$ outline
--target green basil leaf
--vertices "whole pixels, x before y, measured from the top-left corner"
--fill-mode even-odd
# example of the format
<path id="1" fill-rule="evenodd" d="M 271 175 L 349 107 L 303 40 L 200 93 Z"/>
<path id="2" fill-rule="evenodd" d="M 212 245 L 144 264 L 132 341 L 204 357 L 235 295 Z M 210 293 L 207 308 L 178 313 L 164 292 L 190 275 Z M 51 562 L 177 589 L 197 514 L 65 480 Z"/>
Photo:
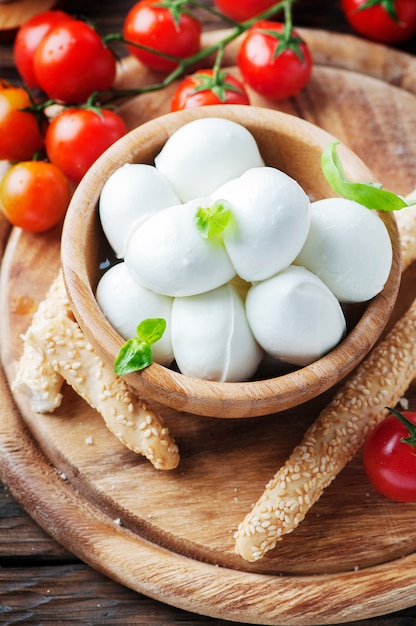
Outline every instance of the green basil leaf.
<path id="1" fill-rule="evenodd" d="M 120 350 L 114 364 L 114 369 L 117 375 L 123 376 L 136 371 L 142 370 L 152 364 L 153 360 L 152 350 L 149 343 L 141 341 L 137 338 L 132 338 L 125 343 Z"/>
<path id="2" fill-rule="evenodd" d="M 166 329 L 166 320 L 162 318 L 147 318 L 140 323 L 137 328 L 137 335 L 139 339 L 150 344 L 153 344 L 160 339 L 163 335 Z"/>
<path id="3" fill-rule="evenodd" d="M 231 217 L 231 208 L 229 204 L 226 200 L 221 199 L 216 201 L 209 207 L 198 207 L 196 214 L 196 221 L 197 227 L 202 237 L 206 239 L 221 235 L 225 229 Z"/>
<path id="4" fill-rule="evenodd" d="M 340 143 L 336 141 L 328 145 L 322 153 L 321 162 L 323 173 L 327 181 L 335 192 L 342 197 L 358 202 L 368 208 L 383 211 L 387 211 L 398 210 L 409 205 L 404 199 L 391 192 L 381 189 L 379 185 L 372 183 L 356 182 L 358 183 L 348 181 L 345 176 L 341 161 L 336 151 L 336 146 Z"/>

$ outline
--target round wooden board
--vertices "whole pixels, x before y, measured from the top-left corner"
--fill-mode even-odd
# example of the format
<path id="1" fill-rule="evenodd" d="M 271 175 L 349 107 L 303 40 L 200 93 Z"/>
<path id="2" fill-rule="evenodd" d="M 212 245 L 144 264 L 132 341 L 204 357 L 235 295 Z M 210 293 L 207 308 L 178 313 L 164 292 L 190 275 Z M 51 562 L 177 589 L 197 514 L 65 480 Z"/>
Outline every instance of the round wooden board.
<path id="1" fill-rule="evenodd" d="M 0 36 L 7 35 L 11 36 L 14 34 L 21 24 L 30 19 L 38 13 L 54 9 L 58 3 L 57 0 L 14 0 L 12 1 L 0 3 Z"/>
<path id="2" fill-rule="evenodd" d="M 358 454 L 326 491 L 299 528 L 260 561 L 250 565 L 234 554 L 233 531 L 331 395 L 279 415 L 240 420 L 220 420 L 183 414 L 158 406 L 179 446 L 182 460 L 177 470 L 159 473 L 145 460 L 126 450 L 106 429 L 103 420 L 66 386 L 62 406 L 52 415 L 34 414 L 20 396 L 13 397 L 9 388 L 22 347 L 20 337 L 59 267 L 59 229 L 41 236 L 8 229 L 4 221 L 0 223 L 2 267 L 0 333 L 3 369 L 0 380 L 0 477 L 40 525 L 82 560 L 128 587 L 169 604 L 204 615 L 246 623 L 290 625 L 327 624 L 357 620 L 394 611 L 414 603 L 416 559 L 415 505 L 394 503 L 376 494 L 365 478 Z M 415 188 L 416 154 L 416 97 L 409 87 L 408 77 L 416 72 L 415 58 L 346 36 L 301 31 L 314 52 L 316 65 L 312 81 L 300 96 L 275 107 L 317 123 L 354 149 L 389 189 L 405 194 Z M 121 109 L 130 127 L 169 110 L 168 93 L 158 93 L 128 102 Z M 119 84 L 141 84 L 153 78 L 129 58 L 120 73 Z M 414 296 L 415 267 L 405 275 L 394 317 L 399 315 Z M 407 394 L 411 405 L 416 406 L 416 390 L 412 387 Z M 230 64 L 236 56 L 233 46 L 227 56 Z M 272 106 L 257 97 L 255 104 Z"/>

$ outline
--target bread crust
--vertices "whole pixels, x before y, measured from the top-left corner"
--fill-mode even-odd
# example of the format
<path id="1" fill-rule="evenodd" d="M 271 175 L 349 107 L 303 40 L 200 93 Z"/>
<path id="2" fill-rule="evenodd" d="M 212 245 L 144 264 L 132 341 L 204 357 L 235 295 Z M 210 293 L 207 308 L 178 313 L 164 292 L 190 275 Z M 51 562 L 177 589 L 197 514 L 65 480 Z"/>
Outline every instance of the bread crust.
<path id="1" fill-rule="evenodd" d="M 131 391 L 124 379 L 116 375 L 112 367 L 103 361 L 86 339 L 71 312 L 61 272 L 59 272 L 46 297 L 40 304 L 30 326 L 23 337 L 24 345 L 16 377 L 13 384 L 13 391 L 26 394 L 34 411 L 51 413 L 62 401 L 61 387 L 65 381 L 92 407 L 101 414 L 108 428 L 125 447 L 144 456 L 158 469 L 167 470 L 176 468 L 180 462 L 178 448 L 159 415 Z"/>

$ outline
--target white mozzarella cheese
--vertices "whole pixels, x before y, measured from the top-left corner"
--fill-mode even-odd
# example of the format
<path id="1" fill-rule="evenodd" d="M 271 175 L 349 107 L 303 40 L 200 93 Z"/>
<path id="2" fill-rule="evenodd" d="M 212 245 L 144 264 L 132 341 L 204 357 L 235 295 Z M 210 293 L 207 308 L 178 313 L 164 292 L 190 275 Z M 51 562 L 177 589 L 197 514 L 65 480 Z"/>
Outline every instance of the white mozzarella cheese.
<path id="1" fill-rule="evenodd" d="M 203 238 L 196 225 L 196 213 L 199 206 L 212 206 L 212 198 L 193 200 L 185 204 L 171 207 L 155 214 L 138 227 L 129 242 L 125 260 L 132 274 L 138 282 L 149 289 L 168 296 L 189 296 L 211 290 L 226 283 L 234 277 L 235 272 L 221 240 L 217 238 Z"/>
<path id="2" fill-rule="evenodd" d="M 164 175 L 153 166 L 144 164 L 126 164 L 115 171 L 106 181 L 101 192 L 99 203 L 99 214 L 103 230 L 112 248 L 118 258 L 123 258 L 129 238 L 137 226 L 155 212 L 180 202 L 178 197 Z"/>
<path id="3" fill-rule="evenodd" d="M 172 310 L 172 345 L 178 367 L 183 374 L 204 379 L 228 382 L 246 380 L 254 374 L 264 354 L 256 342 L 248 325 L 243 302 L 234 286 L 227 284 L 209 292 L 197 296 L 174 299 Z"/>
<path id="4" fill-rule="evenodd" d="M 137 326 L 145 319 L 158 317 L 165 319 L 167 327 L 164 334 L 152 347 L 154 361 L 164 365 L 169 365 L 174 360 L 171 339 L 171 322 L 172 298 L 160 295 L 141 286 L 134 280 L 125 263 L 121 262 L 106 271 L 99 281 L 96 292 L 97 301 L 103 313 L 110 323 L 125 340 L 135 337 Z"/>
<path id="5" fill-rule="evenodd" d="M 264 163 L 253 135 L 243 126 L 229 120 L 220 118 L 204 118 L 191 121 L 178 129 L 167 141 L 155 159 L 155 165 L 168 179 L 183 202 L 199 197 L 207 196 L 226 181 L 239 176 L 247 169 L 264 165 Z"/>
<path id="6" fill-rule="evenodd" d="M 341 302 L 364 302 L 378 294 L 383 288 L 390 272 L 392 261 L 392 248 L 387 228 L 377 214 L 358 203 L 344 198 L 329 198 L 311 203 L 311 225 L 307 239 L 296 261 L 316 274 L 322 279 Z"/>
<path id="7" fill-rule="evenodd" d="M 232 212 L 232 220 L 223 233 L 224 244 L 238 275 L 246 281 L 259 281 L 270 277 L 290 265 L 299 253 L 307 237 L 310 223 L 310 204 L 308 196 L 297 182 L 280 170 L 270 167 L 251 168 L 238 178 L 224 184 L 211 195 L 215 199 L 224 199 L 229 202 Z"/>
<path id="8" fill-rule="evenodd" d="M 302 267 L 293 265 L 271 278 L 253 285 L 248 292 L 246 300 L 247 319 L 255 337 L 267 354 L 281 361 L 302 366 L 307 365 L 319 358 L 335 347 L 344 336 L 346 328 L 345 318 L 339 302 L 325 284 L 315 275 Z"/>

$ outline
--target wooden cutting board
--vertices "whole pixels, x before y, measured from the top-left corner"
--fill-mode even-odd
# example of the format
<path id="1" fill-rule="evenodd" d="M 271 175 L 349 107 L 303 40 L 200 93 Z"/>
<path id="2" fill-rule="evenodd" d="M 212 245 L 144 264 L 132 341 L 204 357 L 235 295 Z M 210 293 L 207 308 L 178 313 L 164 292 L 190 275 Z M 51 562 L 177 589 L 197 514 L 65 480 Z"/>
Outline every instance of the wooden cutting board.
<path id="1" fill-rule="evenodd" d="M 204 615 L 246 623 L 290 625 L 332 624 L 380 615 L 413 605 L 416 589 L 416 505 L 394 503 L 376 494 L 365 478 L 359 453 L 333 482 L 299 528 L 257 563 L 249 564 L 234 554 L 233 532 L 330 396 L 331 392 L 299 408 L 276 415 L 240 420 L 221 420 L 184 414 L 156 405 L 179 445 L 182 460 L 177 470 L 159 473 L 145 460 L 124 448 L 107 430 L 101 418 L 67 387 L 62 405 L 53 415 L 34 414 L 20 396 L 13 397 L 9 387 L 22 346 L 20 337 L 59 267 L 60 230 L 34 236 L 9 227 L 1 220 L 0 344 L 3 369 L 0 373 L 0 477 L 35 520 L 68 549 L 90 565 L 132 589 L 169 604 Z M 312 49 L 316 63 L 311 83 L 298 97 L 275 105 L 253 96 L 253 104 L 273 107 L 302 117 L 326 129 L 357 152 L 387 188 L 404 195 L 416 186 L 416 58 L 347 36 L 301 30 Z M 169 110 L 169 90 L 138 97 L 120 107 L 130 128 Z M 141 85 L 154 78 L 129 58 L 120 69 L 119 85 Z M 394 317 L 398 317 L 415 295 L 416 268 L 410 268 L 404 279 Z M 411 408 L 416 408 L 416 387 L 412 386 L 407 395 Z M 227 63 L 235 63 L 234 45 L 227 51 Z M 207 40 L 212 41 L 219 33 L 208 33 Z"/>
<path id="2" fill-rule="evenodd" d="M 0 38 L 12 38 L 19 26 L 41 11 L 46 11 L 54 9 L 59 2 L 56 0 L 9 0 L 9 2 L 0 2 Z"/>

